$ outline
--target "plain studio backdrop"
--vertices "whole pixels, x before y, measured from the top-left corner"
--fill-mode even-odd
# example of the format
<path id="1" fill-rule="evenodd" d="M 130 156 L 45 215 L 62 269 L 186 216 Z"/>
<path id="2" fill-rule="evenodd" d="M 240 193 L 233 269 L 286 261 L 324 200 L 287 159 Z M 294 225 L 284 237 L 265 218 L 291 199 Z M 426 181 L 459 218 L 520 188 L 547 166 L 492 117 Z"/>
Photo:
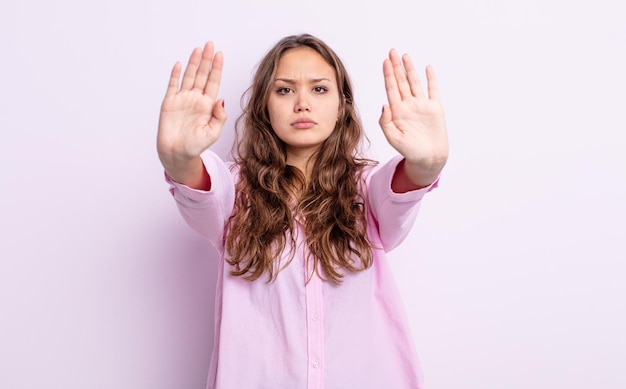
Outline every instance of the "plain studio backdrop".
<path id="1" fill-rule="evenodd" d="M 171 68 L 176 61 L 186 62 L 192 49 L 211 39 L 226 57 L 221 92 L 230 118 L 215 151 L 227 157 L 240 99 L 261 56 L 283 35 L 311 32 L 328 42 L 342 57 L 353 79 L 357 103 L 371 142 L 370 154 L 383 162 L 394 154 L 376 123 L 385 100 L 381 63 L 391 47 L 410 54 L 423 77 L 425 65 L 432 64 L 438 76 L 451 142 L 451 155 L 439 187 L 425 198 L 417 224 L 404 244 L 391 253 L 392 266 L 408 312 L 428 389 L 626 388 L 626 205 L 626 118 L 626 25 L 620 1 L 511 0 L 377 1 L 153 1 L 3 0 L 0 10 L 1 95 L 0 126 L 0 389 L 62 388 L 67 389 L 204 389 L 212 346 L 216 259 L 205 242 L 184 224 L 167 189 L 155 147 L 158 113 Z"/>

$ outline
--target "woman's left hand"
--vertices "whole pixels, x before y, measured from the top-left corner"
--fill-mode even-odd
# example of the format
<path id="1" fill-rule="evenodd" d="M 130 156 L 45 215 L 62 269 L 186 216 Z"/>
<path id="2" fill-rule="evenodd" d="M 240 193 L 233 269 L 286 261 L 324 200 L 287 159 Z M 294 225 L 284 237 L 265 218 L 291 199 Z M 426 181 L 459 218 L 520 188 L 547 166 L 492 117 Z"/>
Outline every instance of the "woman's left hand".
<path id="1" fill-rule="evenodd" d="M 448 158 L 448 139 L 443 109 L 440 99 L 434 72 L 431 66 L 426 67 L 427 88 L 428 96 L 424 93 L 417 73 L 409 56 L 405 54 L 401 58 L 395 50 L 391 50 L 387 59 L 383 63 L 385 86 L 389 104 L 384 106 L 379 123 L 390 145 L 405 157 L 405 168 L 410 180 L 418 185 L 431 183 L 440 173 Z"/>

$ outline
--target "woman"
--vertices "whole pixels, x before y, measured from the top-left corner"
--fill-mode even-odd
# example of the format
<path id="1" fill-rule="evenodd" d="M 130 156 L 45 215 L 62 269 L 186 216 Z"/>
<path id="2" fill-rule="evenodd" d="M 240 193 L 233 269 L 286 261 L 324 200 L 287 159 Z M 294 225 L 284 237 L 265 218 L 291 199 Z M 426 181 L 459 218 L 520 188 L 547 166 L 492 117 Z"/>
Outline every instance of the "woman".
<path id="1" fill-rule="evenodd" d="M 223 62 L 222 53 L 215 53 L 211 42 L 193 51 L 180 83 L 181 65 L 175 64 L 161 111 L 157 147 L 172 193 L 185 220 L 221 253 L 217 286 L 215 343 L 207 388 L 420 388 L 420 375 L 405 315 L 384 253 L 399 245 L 411 228 L 424 194 L 434 188 L 448 155 L 447 133 L 433 70 L 427 66 L 428 96 L 423 91 L 410 58 L 391 50 L 382 67 L 389 104 L 384 106 L 379 123 L 386 137 L 399 155 L 380 167 L 360 155 L 359 148 L 365 137 L 355 108 L 350 80 L 340 59 L 324 42 L 308 34 L 283 38 L 263 58 L 256 71 L 243 114 L 238 121 L 234 163 L 227 164 L 208 149 L 218 138 L 226 119 L 223 100 L 217 98 Z"/>

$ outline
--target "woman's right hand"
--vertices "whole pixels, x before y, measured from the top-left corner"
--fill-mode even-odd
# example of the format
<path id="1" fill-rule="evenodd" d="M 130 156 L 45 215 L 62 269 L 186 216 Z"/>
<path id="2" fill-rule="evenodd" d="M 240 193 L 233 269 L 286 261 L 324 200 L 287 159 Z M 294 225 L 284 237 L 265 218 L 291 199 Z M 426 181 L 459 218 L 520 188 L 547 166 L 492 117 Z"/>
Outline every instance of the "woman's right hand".
<path id="1" fill-rule="evenodd" d="M 218 100 L 217 96 L 220 84 L 223 62 L 223 56 L 221 52 L 214 53 L 214 46 L 212 42 L 207 42 L 202 50 L 198 48 L 194 49 L 190 57 L 181 82 L 180 77 L 182 66 L 178 61 L 172 71 L 166 94 L 161 107 L 157 139 L 157 150 L 161 161 L 168 174 L 176 181 L 183 183 L 191 181 L 197 178 L 199 163 L 201 165 L 200 154 L 213 144 L 218 139 L 226 119 L 223 100 Z"/>

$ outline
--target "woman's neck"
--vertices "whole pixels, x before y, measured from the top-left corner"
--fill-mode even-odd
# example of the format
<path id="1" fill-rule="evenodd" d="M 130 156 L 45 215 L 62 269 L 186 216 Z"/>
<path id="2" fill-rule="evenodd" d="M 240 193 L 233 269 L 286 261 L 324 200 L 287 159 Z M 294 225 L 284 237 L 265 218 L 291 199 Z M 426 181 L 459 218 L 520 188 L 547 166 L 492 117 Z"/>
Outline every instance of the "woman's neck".
<path id="1" fill-rule="evenodd" d="M 288 153 L 286 162 L 287 164 L 296 168 L 301 171 L 305 178 L 306 183 L 308 183 L 310 179 L 312 171 L 315 161 L 311 153 L 304 154 L 300 154 Z"/>

